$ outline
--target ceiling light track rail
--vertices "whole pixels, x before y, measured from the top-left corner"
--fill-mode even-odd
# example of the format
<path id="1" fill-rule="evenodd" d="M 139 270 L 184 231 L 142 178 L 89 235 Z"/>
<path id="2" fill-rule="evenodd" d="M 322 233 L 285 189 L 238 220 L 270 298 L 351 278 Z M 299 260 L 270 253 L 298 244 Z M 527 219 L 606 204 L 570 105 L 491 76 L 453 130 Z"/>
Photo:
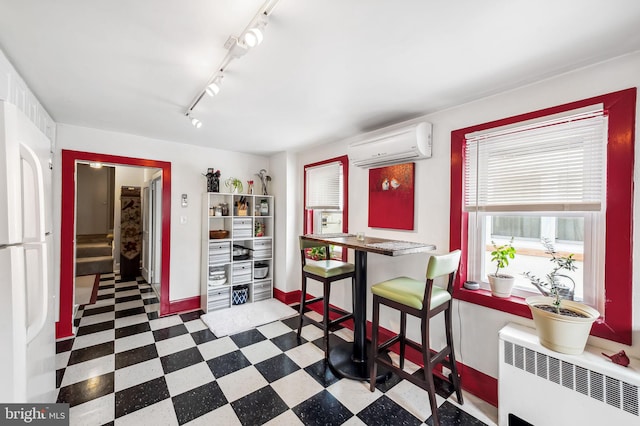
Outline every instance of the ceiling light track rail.
<path id="1" fill-rule="evenodd" d="M 264 28 L 266 27 L 268 18 L 271 14 L 280 0 L 266 0 L 265 2 L 241 33 L 240 37 L 230 36 L 225 43 L 226 53 L 220 64 L 213 73 L 209 77 L 205 86 L 194 98 L 184 113 L 190 120 L 194 127 L 198 128 L 202 126 L 202 122 L 193 116 L 193 111 L 206 94 L 210 96 L 215 96 L 220 92 L 224 76 L 224 73 L 232 61 L 243 56 L 252 48 L 257 46 L 262 42 L 264 35 Z"/>

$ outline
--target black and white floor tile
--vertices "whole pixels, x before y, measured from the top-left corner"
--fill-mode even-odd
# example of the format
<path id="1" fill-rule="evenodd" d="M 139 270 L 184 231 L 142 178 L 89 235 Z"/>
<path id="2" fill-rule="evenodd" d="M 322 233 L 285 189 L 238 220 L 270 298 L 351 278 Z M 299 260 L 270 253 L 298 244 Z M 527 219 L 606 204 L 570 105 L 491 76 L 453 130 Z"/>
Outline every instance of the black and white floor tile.
<path id="1" fill-rule="evenodd" d="M 113 275 L 102 276 L 96 304 L 81 306 L 76 316 L 77 333 L 75 338 L 57 342 L 56 368 L 59 391 L 58 402 L 70 403 L 71 425 L 261 425 L 412 425 L 431 424 L 427 393 L 407 381 L 393 377 L 370 393 L 366 383 L 337 378 L 325 364 L 322 349 L 322 331 L 314 325 L 305 325 L 300 343 L 296 340 L 297 317 L 275 322 L 235 335 L 217 338 L 199 318 L 201 311 L 158 318 L 158 298 L 149 285 L 142 280 L 122 282 Z M 439 408 L 441 423 L 445 425 L 474 425 L 495 424 L 495 412 L 478 409 L 468 403 L 460 409 L 454 396 L 443 390 Z M 335 330 L 332 341 L 352 340 L 350 329 Z M 464 394 L 467 401 L 474 397 Z"/>

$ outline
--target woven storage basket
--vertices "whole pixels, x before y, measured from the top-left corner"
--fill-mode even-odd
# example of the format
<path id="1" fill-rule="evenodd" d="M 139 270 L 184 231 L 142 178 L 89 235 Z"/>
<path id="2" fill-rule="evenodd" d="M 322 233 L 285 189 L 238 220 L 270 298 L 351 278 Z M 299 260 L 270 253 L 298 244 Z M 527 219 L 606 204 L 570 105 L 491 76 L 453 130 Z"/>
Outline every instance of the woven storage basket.
<path id="1" fill-rule="evenodd" d="M 229 231 L 225 230 L 210 230 L 209 235 L 210 239 L 220 239 L 227 238 L 229 235 Z"/>

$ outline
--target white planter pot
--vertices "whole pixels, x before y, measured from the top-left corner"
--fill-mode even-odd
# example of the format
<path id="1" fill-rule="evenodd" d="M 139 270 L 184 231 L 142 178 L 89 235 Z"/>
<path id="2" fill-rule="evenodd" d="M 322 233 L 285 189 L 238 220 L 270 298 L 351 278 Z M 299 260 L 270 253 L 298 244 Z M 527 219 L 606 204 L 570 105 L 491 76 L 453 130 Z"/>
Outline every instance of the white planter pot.
<path id="1" fill-rule="evenodd" d="M 544 296 L 535 296 L 525 299 L 532 313 L 539 339 L 541 344 L 551 350 L 562 353 L 574 355 L 580 354 L 583 352 L 593 323 L 600 315 L 598 311 L 584 304 L 577 302 L 565 300 L 562 301 L 561 307 L 572 310 L 588 316 L 586 318 L 578 317 L 571 317 L 543 310 L 537 307 L 537 305 L 552 305 L 553 298 Z"/>
<path id="2" fill-rule="evenodd" d="M 489 274 L 488 277 L 491 289 L 492 295 L 496 297 L 503 298 L 507 298 L 511 296 L 511 292 L 515 282 L 515 278 L 511 276 L 506 275 L 496 276 L 493 274 Z"/>

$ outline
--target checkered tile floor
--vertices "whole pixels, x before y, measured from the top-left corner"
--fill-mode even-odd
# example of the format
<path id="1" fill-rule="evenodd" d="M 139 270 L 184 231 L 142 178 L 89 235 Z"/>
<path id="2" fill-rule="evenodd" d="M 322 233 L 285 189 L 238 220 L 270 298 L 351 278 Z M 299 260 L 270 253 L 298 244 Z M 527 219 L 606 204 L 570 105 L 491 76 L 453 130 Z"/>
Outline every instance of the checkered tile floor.
<path id="1" fill-rule="evenodd" d="M 366 383 L 336 378 L 323 360 L 322 331 L 314 325 L 304 326 L 301 343 L 296 340 L 297 317 L 276 322 L 228 337 L 216 338 L 199 318 L 200 312 L 158 318 L 158 300 L 152 289 L 143 280 L 122 282 L 111 274 L 101 277 L 97 303 L 80 308 L 75 321 L 79 329 L 75 338 L 57 342 L 57 369 L 58 402 L 69 402 L 71 424 L 174 425 L 255 425 L 268 423 L 272 425 L 321 424 L 413 425 L 430 424 L 430 411 L 426 392 L 394 376 L 371 393 Z M 440 400 L 439 414 L 442 424 L 479 425 L 485 424 L 457 407 L 455 396 L 446 401 L 447 391 Z M 352 340 L 351 331 L 343 328 L 334 333 L 332 341 Z"/>

